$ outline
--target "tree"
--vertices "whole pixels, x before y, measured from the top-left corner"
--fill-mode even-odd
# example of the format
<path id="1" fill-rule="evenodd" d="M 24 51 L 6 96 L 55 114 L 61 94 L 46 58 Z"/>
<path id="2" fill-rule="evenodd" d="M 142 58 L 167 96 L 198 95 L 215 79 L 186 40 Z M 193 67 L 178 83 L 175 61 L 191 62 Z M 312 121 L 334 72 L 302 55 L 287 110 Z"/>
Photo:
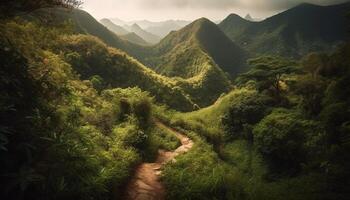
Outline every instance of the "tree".
<path id="1" fill-rule="evenodd" d="M 250 71 L 240 76 L 240 81 L 246 82 L 250 80 L 255 80 L 258 91 L 268 90 L 272 90 L 278 98 L 281 93 L 281 89 L 280 85 L 282 80 L 282 75 L 287 74 L 295 73 L 299 71 L 299 69 L 296 62 L 279 57 L 265 56 L 266 57 L 261 57 L 254 59 L 249 60 L 249 64 L 252 68 Z"/>
<path id="2" fill-rule="evenodd" d="M 292 110 L 282 109 L 275 109 L 271 114 L 267 116 L 256 125 L 253 130 L 254 142 L 257 148 L 268 161 L 272 171 L 294 173 L 299 171 L 302 163 L 306 161 L 307 151 L 305 144 L 308 138 L 312 138 L 312 136 L 318 133 L 316 123 L 312 121 L 303 119 L 301 114 Z"/>
<path id="3" fill-rule="evenodd" d="M 148 98 L 145 98 L 138 101 L 134 102 L 133 107 L 134 113 L 139 122 L 140 127 L 144 128 L 142 129 L 147 129 L 150 123 L 152 111 L 151 103 Z"/>
<path id="4" fill-rule="evenodd" d="M 274 103 L 270 98 L 264 95 L 255 94 L 250 96 L 244 97 L 239 97 L 243 99 L 241 99 L 231 105 L 228 110 L 226 114 L 223 116 L 222 121 L 226 131 L 230 137 L 237 138 L 242 138 L 246 139 L 251 142 L 253 139 L 252 134 L 252 130 L 253 126 L 257 123 L 267 114 L 269 106 Z"/>
<path id="5" fill-rule="evenodd" d="M 14 16 L 20 14 L 25 13 L 29 13 L 42 8 L 61 7 L 68 8 L 70 9 L 79 7 L 82 3 L 82 1 L 80 0 L 5 0 L 7 1 L 2 1 L 0 5 L 0 18 L 6 18 Z"/>
<path id="6" fill-rule="evenodd" d="M 90 80 L 94 88 L 99 92 L 100 92 L 104 89 L 104 85 L 105 85 L 104 81 L 102 77 L 98 75 L 95 75 L 91 77 Z"/>
<path id="7" fill-rule="evenodd" d="M 302 59 L 302 63 L 303 69 L 307 72 L 311 73 L 314 78 L 318 75 L 319 75 L 321 71 L 322 71 L 327 67 L 327 63 L 329 60 L 329 58 L 327 54 L 321 53 L 310 53 Z"/>
<path id="8" fill-rule="evenodd" d="M 322 99 L 324 96 L 324 92 L 326 88 L 326 84 L 324 80 L 319 77 L 317 77 L 309 75 L 304 75 L 297 79 L 297 80 L 293 86 L 291 87 L 294 92 L 298 95 L 302 95 L 302 106 L 307 114 L 311 116 L 316 116 L 321 111 L 322 107 L 321 102 L 322 104 Z"/>

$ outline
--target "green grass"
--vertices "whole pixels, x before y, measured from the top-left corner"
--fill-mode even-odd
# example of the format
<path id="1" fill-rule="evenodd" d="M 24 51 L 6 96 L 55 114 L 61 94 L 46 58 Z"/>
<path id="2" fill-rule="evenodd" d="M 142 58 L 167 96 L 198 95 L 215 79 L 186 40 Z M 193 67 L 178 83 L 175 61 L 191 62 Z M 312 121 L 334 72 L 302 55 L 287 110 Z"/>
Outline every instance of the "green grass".
<path id="1" fill-rule="evenodd" d="M 167 189 L 167 199 L 213 199 L 217 198 L 221 199 L 226 197 L 230 193 L 228 186 L 230 186 L 234 175 L 228 166 L 221 162 L 213 150 L 211 146 L 193 133 L 189 133 L 190 137 L 194 140 L 194 147 L 187 153 L 176 157 L 176 162 L 174 162 L 167 164 L 164 170 L 162 179 Z"/>
<path id="2" fill-rule="evenodd" d="M 174 151 L 175 149 L 181 145 L 181 144 L 179 140 L 173 133 L 166 129 L 155 126 L 151 130 L 147 140 L 147 144 L 143 154 L 146 161 L 150 161 L 151 162 L 155 160 L 159 149 L 170 151 Z"/>

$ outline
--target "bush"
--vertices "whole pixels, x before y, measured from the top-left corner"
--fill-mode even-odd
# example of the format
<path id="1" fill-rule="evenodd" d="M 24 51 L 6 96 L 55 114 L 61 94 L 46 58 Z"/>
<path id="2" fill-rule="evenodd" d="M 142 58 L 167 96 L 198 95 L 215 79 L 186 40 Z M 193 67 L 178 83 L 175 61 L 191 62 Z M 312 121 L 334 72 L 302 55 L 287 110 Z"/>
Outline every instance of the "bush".
<path id="1" fill-rule="evenodd" d="M 232 102 L 232 105 L 228 109 L 228 110 L 222 119 L 223 126 L 225 127 L 225 130 L 229 136 L 236 139 L 239 138 L 243 138 L 248 140 L 252 142 L 253 138 L 252 133 L 253 124 L 254 125 L 259 122 L 269 111 L 269 107 L 273 101 L 267 96 L 255 94 L 250 96 L 247 96 L 239 101 Z"/>
<path id="2" fill-rule="evenodd" d="M 126 146 L 130 146 L 134 147 L 138 149 L 142 149 L 145 145 L 148 135 L 136 125 L 135 124 L 135 123 L 130 122 L 126 122 L 118 126 L 113 129 L 113 133 L 116 135 L 116 139 Z"/>
<path id="3" fill-rule="evenodd" d="M 147 98 L 143 98 L 145 99 L 142 99 L 133 103 L 133 110 L 136 118 L 138 119 L 140 127 L 144 128 L 142 129 L 146 129 L 149 127 L 151 118 L 151 103 Z"/>
<path id="4" fill-rule="evenodd" d="M 318 133 L 314 122 L 303 119 L 302 115 L 292 110 L 282 109 L 275 109 L 271 114 L 267 116 L 256 125 L 253 130 L 254 138 L 254 143 L 258 149 L 269 162 L 272 171 L 277 172 L 283 172 L 292 173 L 298 172 L 301 168 L 301 164 L 305 161 L 307 153 L 305 143 L 310 136 Z"/>

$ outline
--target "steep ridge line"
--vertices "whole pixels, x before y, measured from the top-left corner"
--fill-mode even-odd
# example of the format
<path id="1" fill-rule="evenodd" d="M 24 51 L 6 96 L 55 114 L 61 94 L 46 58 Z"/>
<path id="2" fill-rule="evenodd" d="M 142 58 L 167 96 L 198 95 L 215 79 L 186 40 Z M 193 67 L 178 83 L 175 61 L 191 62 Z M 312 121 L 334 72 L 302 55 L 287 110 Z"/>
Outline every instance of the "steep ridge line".
<path id="1" fill-rule="evenodd" d="M 163 184 L 161 183 L 160 178 L 162 166 L 171 161 L 176 163 L 175 157 L 179 155 L 187 152 L 191 149 L 194 144 L 192 140 L 183 134 L 173 129 L 158 121 L 155 121 L 156 125 L 161 128 L 166 129 L 173 133 L 181 142 L 181 146 L 174 151 L 158 150 L 158 155 L 156 161 L 153 163 L 142 163 L 137 167 L 133 177 L 130 181 L 126 188 L 126 192 L 123 199 L 128 200 L 161 200 L 165 199 L 166 192 Z"/>

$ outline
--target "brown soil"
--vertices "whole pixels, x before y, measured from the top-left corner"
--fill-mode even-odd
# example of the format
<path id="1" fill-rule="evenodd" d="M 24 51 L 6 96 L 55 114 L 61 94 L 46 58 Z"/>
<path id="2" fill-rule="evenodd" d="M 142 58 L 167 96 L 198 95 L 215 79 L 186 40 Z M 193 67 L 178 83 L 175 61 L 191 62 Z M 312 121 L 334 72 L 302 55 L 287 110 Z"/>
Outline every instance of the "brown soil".
<path id="1" fill-rule="evenodd" d="M 126 190 L 125 197 L 122 199 L 129 200 L 161 200 L 165 199 L 166 192 L 164 186 L 160 181 L 160 177 L 162 170 L 162 166 L 164 166 L 167 162 L 171 161 L 176 162 L 175 157 L 180 154 L 184 153 L 190 150 L 193 145 L 193 141 L 183 134 L 175 130 L 168 127 L 160 122 L 156 122 L 157 126 L 168 130 L 175 134 L 178 139 L 180 140 L 182 145 L 174 151 L 158 150 L 158 155 L 155 163 L 143 163 L 138 166 L 133 177 L 128 184 Z"/>

